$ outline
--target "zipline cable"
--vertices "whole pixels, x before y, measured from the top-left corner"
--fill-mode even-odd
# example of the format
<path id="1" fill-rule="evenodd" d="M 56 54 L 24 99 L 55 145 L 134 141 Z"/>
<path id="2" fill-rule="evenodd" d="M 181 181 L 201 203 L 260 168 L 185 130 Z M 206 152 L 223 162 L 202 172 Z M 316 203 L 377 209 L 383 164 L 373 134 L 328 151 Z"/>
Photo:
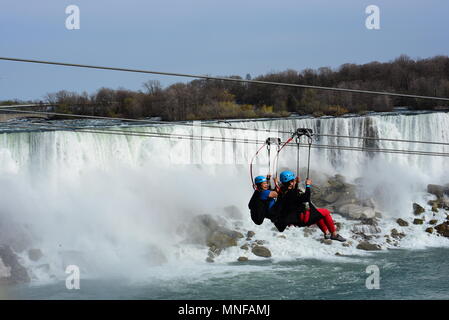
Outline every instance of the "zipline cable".
<path id="1" fill-rule="evenodd" d="M 249 83 L 280 86 L 289 87 L 304 88 L 333 91 L 358 93 L 391 96 L 425 99 L 445 101 L 449 101 L 449 98 L 443 97 L 424 96 L 418 95 L 396 93 L 365 90 L 361 90 L 342 88 L 317 86 L 309 85 L 274 82 L 269 81 L 251 80 L 239 79 L 223 77 L 215 77 L 203 75 L 199 75 L 180 73 L 166 72 L 126 68 L 89 65 L 83 64 L 78 64 L 62 62 L 49 61 L 30 59 L 25 59 L 9 57 L 0 57 L 0 60 L 9 61 L 29 63 L 52 65 L 71 67 L 82 68 L 106 70 L 128 72 L 136 73 L 153 74 L 169 76 L 184 77 L 211 80 L 216 80 L 234 82 Z"/>

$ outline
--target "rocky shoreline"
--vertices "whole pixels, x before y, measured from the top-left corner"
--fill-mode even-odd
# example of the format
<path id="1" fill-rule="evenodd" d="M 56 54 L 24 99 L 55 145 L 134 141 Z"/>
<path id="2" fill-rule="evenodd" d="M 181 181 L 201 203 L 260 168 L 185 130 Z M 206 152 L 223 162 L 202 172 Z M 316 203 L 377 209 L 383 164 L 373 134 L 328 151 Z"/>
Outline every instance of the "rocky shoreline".
<path id="1" fill-rule="evenodd" d="M 363 186 L 363 180 L 359 179 L 349 184 L 343 176 L 337 175 L 320 180 L 312 189 L 312 199 L 316 206 L 331 209 L 337 228 L 349 240 L 344 243 L 338 243 L 331 240 L 325 240 L 318 228 L 314 226 L 298 229 L 302 237 L 333 249 L 332 254 L 336 256 L 345 256 L 345 249 L 353 249 L 363 251 L 377 251 L 400 247 L 409 232 L 421 232 L 429 236 L 449 238 L 449 185 L 439 185 L 429 184 L 427 188 L 428 198 L 434 198 L 425 203 L 412 203 L 408 216 L 389 221 L 378 209 L 375 199 L 364 197 L 360 190 Z M 178 233 L 184 238 L 183 244 L 191 244 L 206 248 L 205 261 L 211 263 L 217 261 L 226 250 L 232 250 L 236 262 L 241 263 L 257 259 L 266 259 L 274 257 L 272 245 L 277 241 L 288 241 L 290 236 L 289 232 L 279 233 L 273 224 L 268 233 L 258 231 L 258 225 L 250 229 L 244 229 L 242 221 L 249 218 L 249 214 L 243 213 L 236 206 L 230 206 L 223 209 L 223 215 L 200 214 L 195 216 L 185 224 Z M 43 263 L 45 255 L 39 248 L 21 248 L 7 244 L 0 244 L 0 285 L 11 285 L 30 282 L 33 277 L 33 270 L 27 270 L 24 266 L 24 258 L 38 268 L 50 269 L 48 264 Z M 163 253 L 156 247 L 150 254 L 153 258 L 155 250 L 160 258 L 161 264 L 168 262 Z M 268 219 L 264 224 L 272 224 Z"/>
<path id="2" fill-rule="evenodd" d="M 316 206 L 327 208 L 333 212 L 334 218 L 338 230 L 346 223 L 345 235 L 349 238 L 347 242 L 335 244 L 336 247 L 347 248 L 352 247 L 358 250 L 367 251 L 377 251 L 400 247 L 400 243 L 407 235 L 405 229 L 413 225 L 422 226 L 424 232 L 438 236 L 449 237 L 449 216 L 447 212 L 449 208 L 449 186 L 429 185 L 427 189 L 428 194 L 437 197 L 426 204 L 413 203 L 409 211 L 409 218 L 399 218 L 394 221 L 398 226 L 389 230 L 385 225 L 382 213 L 377 210 L 375 199 L 361 197 L 359 190 L 364 181 L 359 180 L 354 184 L 348 183 L 342 175 L 336 175 L 313 187 L 312 198 Z M 210 215 L 204 214 L 195 217 L 189 227 L 193 234 L 198 234 L 198 230 L 202 230 L 203 240 L 194 242 L 208 247 L 205 261 L 212 263 L 225 250 L 232 247 L 239 247 L 240 255 L 236 257 L 236 261 L 245 262 L 257 257 L 268 258 L 273 256 L 270 247 L 270 239 L 262 239 L 258 238 L 255 230 L 242 230 L 238 227 L 234 228 L 225 227 L 225 222 Z M 320 231 L 314 226 L 301 228 L 304 237 L 312 237 L 324 245 L 334 245 L 334 241 L 323 239 Z M 274 226 L 272 238 L 286 239 L 286 235 L 278 232 Z M 236 207 L 226 209 L 234 212 L 234 216 L 244 216 Z M 334 255 L 339 256 L 345 255 L 337 251 Z M 338 221 L 341 216 L 345 221 Z M 431 213 L 432 218 L 425 217 Z M 267 219 L 265 223 L 271 223 Z M 429 209 L 424 208 L 427 205 Z"/>

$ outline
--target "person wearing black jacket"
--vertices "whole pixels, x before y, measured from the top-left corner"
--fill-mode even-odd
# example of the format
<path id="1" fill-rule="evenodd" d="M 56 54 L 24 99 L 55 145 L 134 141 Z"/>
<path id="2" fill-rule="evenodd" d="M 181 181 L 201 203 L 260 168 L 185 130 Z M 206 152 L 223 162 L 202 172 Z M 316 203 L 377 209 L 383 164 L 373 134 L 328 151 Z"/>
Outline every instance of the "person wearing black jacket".
<path id="1" fill-rule="evenodd" d="M 273 222 L 279 231 L 282 232 L 289 226 L 303 227 L 317 224 L 324 234 L 325 239 L 329 239 L 344 242 L 346 240 L 336 232 L 336 228 L 329 210 L 322 208 L 317 209 L 311 202 L 311 189 L 312 181 L 307 178 L 305 192 L 300 191 L 297 187 L 299 180 L 293 172 L 289 171 L 285 171 L 280 174 L 280 178 L 282 185 L 280 188 L 276 204 L 278 214 L 276 219 Z"/>
<path id="2" fill-rule="evenodd" d="M 278 195 L 276 191 L 272 190 L 269 182 L 271 177 L 270 175 L 265 176 L 257 176 L 254 181 L 255 190 L 252 196 L 248 205 L 251 213 L 251 217 L 254 223 L 258 225 L 262 224 L 265 218 L 271 219 L 272 221 L 275 217 L 276 199 Z"/>

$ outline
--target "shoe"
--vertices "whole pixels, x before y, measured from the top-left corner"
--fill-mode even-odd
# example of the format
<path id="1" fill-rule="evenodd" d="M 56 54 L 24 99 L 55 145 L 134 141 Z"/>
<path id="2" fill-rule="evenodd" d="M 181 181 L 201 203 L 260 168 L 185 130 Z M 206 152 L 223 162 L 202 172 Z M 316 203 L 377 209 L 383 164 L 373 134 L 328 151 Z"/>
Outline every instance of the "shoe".
<path id="1" fill-rule="evenodd" d="M 331 234 L 329 233 L 327 234 L 325 234 L 324 237 L 326 240 L 331 239 Z"/>
<path id="2" fill-rule="evenodd" d="M 339 242 L 344 242 L 347 240 L 340 235 L 338 234 L 335 236 L 331 236 L 330 239 L 332 240 L 341 241 Z"/>

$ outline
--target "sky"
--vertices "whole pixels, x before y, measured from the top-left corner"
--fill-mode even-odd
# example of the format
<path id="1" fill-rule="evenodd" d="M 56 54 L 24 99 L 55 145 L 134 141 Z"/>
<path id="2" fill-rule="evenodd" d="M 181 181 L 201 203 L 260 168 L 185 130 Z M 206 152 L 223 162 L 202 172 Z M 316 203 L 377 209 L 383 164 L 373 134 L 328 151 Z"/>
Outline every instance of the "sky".
<path id="1" fill-rule="evenodd" d="M 125 0 L 0 0 L 0 56 L 97 65 L 216 76 L 245 75 L 249 73 L 253 77 L 270 72 L 325 67 L 337 68 L 344 63 L 367 63 L 372 61 L 389 62 L 404 53 L 415 59 L 449 54 L 449 1 L 445 0 L 278 0 Z M 92 70 L 4 61 L 0 61 L 0 99 L 41 100 L 48 93 L 63 90 L 92 93 L 102 87 L 140 90 L 144 81 L 159 80 L 164 87 L 177 82 L 187 82 L 193 79 L 98 70 Z M 66 8 L 70 5 L 77 5 L 80 11 L 80 30 L 66 29 Z M 380 30 L 367 29 L 365 22 L 369 15 L 365 11 L 370 4 L 379 7 Z"/>

